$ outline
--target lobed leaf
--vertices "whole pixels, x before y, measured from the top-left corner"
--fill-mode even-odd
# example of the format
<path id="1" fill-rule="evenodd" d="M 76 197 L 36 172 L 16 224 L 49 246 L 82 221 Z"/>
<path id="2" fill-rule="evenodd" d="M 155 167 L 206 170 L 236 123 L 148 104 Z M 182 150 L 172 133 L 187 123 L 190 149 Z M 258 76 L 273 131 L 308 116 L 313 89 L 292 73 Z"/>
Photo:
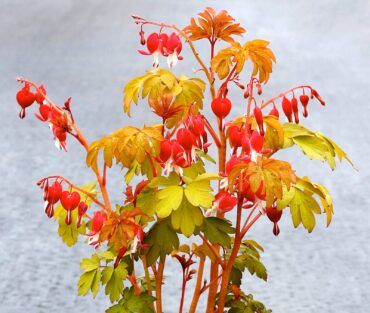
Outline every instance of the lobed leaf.
<path id="1" fill-rule="evenodd" d="M 178 249 L 179 245 L 179 239 L 177 235 L 170 222 L 169 218 L 157 221 L 150 229 L 145 238 L 144 243 L 148 244 L 149 248 L 147 254 L 147 260 L 148 266 L 152 265 L 159 257 L 163 258 L 167 255 L 170 255 L 173 250 Z"/>
<path id="2" fill-rule="evenodd" d="M 141 295 L 136 295 L 133 287 L 129 288 L 126 288 L 123 290 L 122 299 L 116 304 L 106 310 L 106 313 L 136 313 L 140 312 L 145 313 L 153 313 L 153 311 L 149 306 L 155 301 L 155 297 L 151 296 L 146 292 L 139 293 Z"/>
<path id="3" fill-rule="evenodd" d="M 160 143 L 163 139 L 162 132 L 162 124 L 156 124 L 149 126 L 145 126 L 141 129 L 131 126 L 121 128 L 115 131 L 108 136 L 102 138 L 94 142 L 90 145 L 86 160 L 87 166 L 96 170 L 98 166 L 98 156 L 100 151 L 103 151 L 104 163 L 111 168 L 113 159 L 119 164 L 129 169 L 128 175 L 133 176 L 147 160 L 148 155 L 155 155 L 159 154 L 160 147 Z"/>
<path id="4" fill-rule="evenodd" d="M 81 276 L 77 284 L 78 286 L 78 295 L 85 295 L 91 290 L 94 298 L 97 294 L 99 288 L 101 276 L 100 265 L 100 258 L 95 254 L 89 259 L 85 258 L 81 261 L 80 265 L 84 272 Z"/>
<path id="5" fill-rule="evenodd" d="M 161 110 L 160 105 L 163 101 L 169 101 L 170 106 L 171 116 L 167 119 L 166 124 L 167 128 L 172 128 L 188 112 L 191 107 L 192 113 L 196 114 L 203 106 L 204 91 L 206 85 L 200 78 L 190 78 L 184 75 L 177 77 L 169 71 L 162 69 L 156 69 L 152 71 L 149 71 L 144 75 L 135 78 L 128 82 L 124 89 L 124 110 L 130 117 L 130 109 L 132 101 L 138 105 L 140 93 L 142 98 L 148 98 L 148 103 L 155 113 Z"/>
<path id="6" fill-rule="evenodd" d="M 255 40 L 244 43 L 243 47 L 239 42 L 234 42 L 228 47 L 220 50 L 214 58 L 212 59 L 211 66 L 212 71 L 216 72 L 220 79 L 223 80 L 230 72 L 232 67 L 235 66 L 235 74 L 239 74 L 243 69 L 246 61 L 249 60 L 253 63 L 253 69 L 251 75 L 253 77 L 259 74 L 259 79 L 260 83 L 266 83 L 269 79 L 269 77 L 272 72 L 272 64 L 276 62 L 275 56 L 268 46 L 269 42 L 262 40 Z"/>
<path id="7" fill-rule="evenodd" d="M 209 217 L 204 219 L 201 229 L 207 239 L 213 244 L 218 244 L 224 247 L 231 248 L 231 239 L 229 234 L 235 233 L 235 229 L 234 229 L 229 221 L 225 219 L 216 217 Z"/>
<path id="8" fill-rule="evenodd" d="M 193 18 L 191 18 L 190 25 L 184 28 L 185 33 L 188 35 L 189 39 L 194 41 L 197 40 L 207 38 L 211 40 L 223 40 L 228 42 L 232 42 L 235 40 L 231 37 L 235 35 L 241 36 L 246 30 L 242 27 L 241 27 L 239 23 L 234 23 L 234 18 L 229 15 L 227 11 L 223 10 L 217 13 L 213 8 L 207 7 L 203 12 L 199 13 L 197 21 Z"/>
<path id="9" fill-rule="evenodd" d="M 277 200 L 277 207 L 280 211 L 286 207 L 290 207 L 290 211 L 292 216 L 293 225 L 297 227 L 302 223 L 308 232 L 312 232 L 316 224 L 315 215 L 313 214 L 321 214 L 322 210 L 327 214 L 327 226 L 330 224 L 333 212 L 332 199 L 327 190 L 324 186 L 312 182 L 306 177 L 299 178 L 289 191 L 284 189 L 282 199 Z M 322 209 L 317 201 L 314 196 L 317 196 L 320 200 L 322 204 Z"/>
<path id="10" fill-rule="evenodd" d="M 190 237 L 194 232 L 197 226 L 202 225 L 203 221 L 203 215 L 199 207 L 192 204 L 184 197 L 182 200 L 181 204 L 178 209 L 173 212 L 171 216 L 171 220 L 173 228 L 179 231 L 187 237 Z"/>
<path id="11" fill-rule="evenodd" d="M 115 302 L 119 300 L 123 291 L 124 284 L 123 283 L 127 276 L 127 266 L 124 262 L 120 262 L 116 268 L 112 267 L 105 267 L 102 272 L 101 280 L 103 285 L 106 285 L 105 290 L 105 294 L 109 296 L 111 303 Z"/>
<path id="12" fill-rule="evenodd" d="M 336 166 L 335 157 L 336 157 L 341 161 L 345 158 L 353 167 L 353 164 L 346 154 L 336 143 L 319 132 L 314 132 L 300 125 L 292 123 L 286 123 L 283 125 L 284 133 L 284 148 L 289 148 L 295 144 L 299 147 L 301 151 L 311 159 L 316 159 L 322 161 L 327 161 L 332 170 L 334 170 Z"/>
<path id="13" fill-rule="evenodd" d="M 292 183 L 296 182 L 296 176 L 289 163 L 284 161 L 262 157 L 257 157 L 256 163 L 252 161 L 248 162 L 243 162 L 236 166 L 234 166 L 229 176 L 229 188 L 232 190 L 234 182 L 241 174 L 245 175 L 245 179 L 249 181 L 252 191 L 255 192 L 262 186 L 262 193 L 266 194 L 266 207 L 270 207 L 276 199 L 282 199 L 283 195 L 283 186 L 289 190 Z"/>

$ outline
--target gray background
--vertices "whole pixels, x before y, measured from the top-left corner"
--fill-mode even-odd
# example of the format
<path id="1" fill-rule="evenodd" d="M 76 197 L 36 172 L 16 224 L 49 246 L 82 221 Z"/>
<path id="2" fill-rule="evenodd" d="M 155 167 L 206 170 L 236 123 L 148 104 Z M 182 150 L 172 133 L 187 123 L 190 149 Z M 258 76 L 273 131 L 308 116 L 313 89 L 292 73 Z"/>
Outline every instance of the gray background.
<path id="1" fill-rule="evenodd" d="M 274 238 L 271 223 L 260 220 L 249 236 L 258 240 L 266 249 L 262 259 L 269 270 L 268 284 L 248 277 L 243 287 L 278 313 L 308 312 L 370 312 L 369 220 L 370 216 L 368 195 L 369 189 L 369 95 L 370 1 L 209 1 L 39 1 L 0 0 L 0 125 L 1 129 L 0 198 L 0 312 L 102 312 L 109 305 L 102 291 L 94 301 L 89 297 L 77 297 L 76 282 L 80 273 L 79 261 L 94 251 L 82 243 L 70 249 L 63 245 L 56 232 L 56 225 L 45 217 L 42 207 L 41 193 L 34 184 L 39 178 L 52 174 L 60 174 L 81 185 L 92 180 L 93 176 L 85 168 L 83 150 L 69 139 L 70 153 L 66 154 L 55 149 L 48 129 L 33 117 L 32 108 L 23 122 L 19 120 L 15 94 L 19 86 L 14 79 L 19 74 L 46 85 L 51 98 L 61 104 L 70 95 L 76 120 L 90 141 L 128 123 L 142 124 L 156 122 L 144 103 L 133 110 L 134 119 L 130 120 L 122 112 L 122 87 L 132 77 L 140 74 L 150 66 L 151 59 L 138 55 L 138 30 L 130 19 L 130 13 L 136 13 L 156 21 L 175 22 L 181 26 L 186 25 L 190 17 L 210 4 L 219 9 L 226 8 L 248 31 L 246 39 L 264 38 L 270 41 L 278 61 L 264 94 L 265 99 L 287 88 L 303 83 L 315 85 L 327 102 L 326 108 L 312 103 L 306 125 L 336 140 L 348 153 L 361 171 L 357 172 L 345 163 L 333 174 L 326 164 L 308 162 L 296 149 L 286 155 L 300 175 L 308 174 L 313 180 L 325 184 L 332 193 L 335 203 L 335 215 L 331 227 L 325 228 L 323 216 L 310 236 L 301 228 L 293 229 L 288 213 L 283 216 L 281 236 Z M 179 292 L 179 266 L 174 262 L 166 273 L 169 284 L 165 289 L 166 312 L 176 312 Z M 110 189 L 116 202 L 122 198 L 122 175 L 117 167 L 109 176 Z M 186 48 L 184 61 L 180 62 L 176 70 L 191 75 L 189 69 L 196 64 Z M 243 113 L 241 104 L 234 106 L 233 116 Z"/>

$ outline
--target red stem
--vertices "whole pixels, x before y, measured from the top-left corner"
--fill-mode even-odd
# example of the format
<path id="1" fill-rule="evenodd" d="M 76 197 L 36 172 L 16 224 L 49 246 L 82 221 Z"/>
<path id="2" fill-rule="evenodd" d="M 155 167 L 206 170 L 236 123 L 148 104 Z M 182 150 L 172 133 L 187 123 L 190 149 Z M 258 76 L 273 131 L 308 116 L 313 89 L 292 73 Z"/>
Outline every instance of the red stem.
<path id="1" fill-rule="evenodd" d="M 262 104 L 261 109 L 265 108 L 267 106 L 272 103 L 277 99 L 286 95 L 287 93 L 292 92 L 297 89 L 298 89 L 302 88 L 304 91 L 304 88 L 307 88 L 311 90 L 311 92 L 313 88 L 311 86 L 305 85 L 300 85 L 302 86 L 297 86 L 287 90 L 270 99 L 266 102 Z"/>

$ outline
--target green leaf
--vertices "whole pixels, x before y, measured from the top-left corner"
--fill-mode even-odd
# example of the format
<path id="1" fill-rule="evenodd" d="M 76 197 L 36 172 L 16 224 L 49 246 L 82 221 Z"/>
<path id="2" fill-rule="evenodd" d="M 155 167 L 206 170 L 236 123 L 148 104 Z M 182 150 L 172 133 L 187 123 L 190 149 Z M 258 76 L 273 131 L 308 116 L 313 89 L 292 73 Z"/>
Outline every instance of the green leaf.
<path id="1" fill-rule="evenodd" d="M 242 243 L 239 249 L 239 254 L 233 263 L 233 267 L 238 270 L 242 273 L 247 268 L 251 275 L 255 275 L 260 278 L 266 281 L 267 279 L 267 271 L 265 267 L 260 260 L 260 254 L 258 250 L 263 251 L 262 247 L 252 240 L 246 240 L 242 242 Z"/>
<path id="2" fill-rule="evenodd" d="M 180 232 L 189 238 L 194 232 L 197 226 L 202 225 L 203 221 L 203 215 L 199 207 L 193 205 L 186 199 L 188 198 L 183 198 L 181 204 L 177 210 L 172 213 L 171 218 L 173 228 L 177 230 L 182 231 Z"/>
<path id="3" fill-rule="evenodd" d="M 123 282 L 126 278 L 127 274 L 127 266 L 124 262 L 120 262 L 117 268 L 109 267 L 105 267 L 102 273 L 102 285 L 106 285 L 105 290 L 105 294 L 109 296 L 110 300 L 112 303 L 119 300 L 120 297 L 123 290 Z"/>
<path id="4" fill-rule="evenodd" d="M 201 229 L 207 239 L 213 244 L 219 244 L 224 247 L 231 248 L 231 239 L 229 234 L 235 233 L 235 229 L 231 225 L 229 221 L 221 218 L 213 217 L 209 217 L 204 219 Z"/>
<path id="5" fill-rule="evenodd" d="M 147 253 L 147 260 L 148 266 L 152 265 L 159 257 L 163 258 L 167 255 L 171 254 L 171 252 L 179 247 L 179 240 L 178 236 L 172 226 L 169 218 L 159 221 L 154 224 L 149 231 L 146 236 L 144 242 L 150 246 Z"/>
<path id="6" fill-rule="evenodd" d="M 129 288 L 125 288 L 123 291 L 123 295 L 119 303 L 113 306 L 106 310 L 106 313 L 153 313 L 153 311 L 150 307 L 153 302 L 155 301 L 155 297 L 149 295 L 145 292 L 143 292 L 139 295 L 135 295 L 133 287 Z"/>
<path id="7" fill-rule="evenodd" d="M 85 258 L 81 261 L 80 265 L 84 272 L 81 276 L 77 284 L 78 286 L 78 295 L 85 295 L 91 290 L 94 298 L 97 294 L 99 288 L 101 276 L 100 265 L 100 258 L 95 254 L 89 259 Z"/>

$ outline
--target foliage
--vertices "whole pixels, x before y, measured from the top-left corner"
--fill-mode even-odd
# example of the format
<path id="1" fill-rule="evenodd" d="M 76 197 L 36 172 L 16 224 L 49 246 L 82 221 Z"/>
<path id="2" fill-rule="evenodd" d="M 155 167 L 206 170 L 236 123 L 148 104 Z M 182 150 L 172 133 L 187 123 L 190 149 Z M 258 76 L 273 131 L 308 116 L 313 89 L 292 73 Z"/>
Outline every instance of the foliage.
<path id="1" fill-rule="evenodd" d="M 268 83 L 276 59 L 268 41 L 257 39 L 239 43 L 235 38 L 244 34 L 246 30 L 225 10 L 218 12 L 208 7 L 182 29 L 171 24 L 153 22 L 136 15 L 132 16 L 139 28 L 140 42 L 148 50 L 138 50 L 140 54 L 153 57 L 153 68 L 127 82 L 123 90 L 123 110 L 130 117 L 132 104 L 147 102 L 150 110 L 160 119 L 154 124 L 140 127 L 124 126 L 89 144 L 77 125 L 72 113 L 71 97 L 60 107 L 48 98 L 46 88 L 19 77 L 22 86 L 15 96 L 20 108 L 19 118 L 24 118 L 29 107 L 36 101 L 39 105 L 36 117 L 49 126 L 57 147 L 67 152 L 67 142 L 71 137 L 77 140 L 86 151 L 86 164 L 96 176 L 96 182 L 80 187 L 61 176 L 56 175 L 43 178 L 37 184 L 42 189 L 46 215 L 58 221 L 58 234 L 70 248 L 82 238 L 97 250 L 92 256 L 81 261 L 82 273 L 77 284 L 79 296 L 91 293 L 95 298 L 101 285 L 112 303 L 106 313 L 164 313 L 162 288 L 165 283 L 165 265 L 172 259 L 180 264 L 182 282 L 179 312 L 198 313 L 197 305 L 204 293 L 208 291 L 207 312 L 230 313 L 270 313 L 264 304 L 242 291 L 242 279 L 245 272 L 267 281 L 267 270 L 261 259 L 262 247 L 248 236 L 253 225 L 260 219 L 267 219 L 273 223 L 273 235 L 281 233 L 278 224 L 286 208 L 290 210 L 294 227 L 301 225 L 310 233 L 315 228 L 317 215 L 325 212 L 327 227 L 331 223 L 333 214 L 333 201 L 326 187 L 296 173 L 291 164 L 276 157 L 278 151 L 296 146 L 309 158 L 327 162 L 334 171 L 337 159 L 346 160 L 353 166 L 346 153 L 332 140 L 301 125 L 300 112 L 308 118 L 308 101 L 325 102 L 316 89 L 306 85 L 294 87 L 270 99 L 259 100 L 263 93 L 262 85 Z M 165 57 L 170 68 L 182 60 L 183 44 L 188 44 L 200 68 L 193 71 L 194 77 L 178 75 L 159 67 L 159 58 Z M 123 167 L 122 186 L 115 186 L 121 195 L 116 204 L 111 204 L 107 183 L 108 175 L 114 163 Z M 189 308 L 183 308 L 188 281 L 196 279 L 193 297 Z M 195 46 L 200 39 L 210 44 L 208 65 Z M 228 116 L 234 105 L 245 103 L 244 114 L 231 120 Z M 229 90 L 235 86 L 240 89 L 239 100 L 229 98 Z M 149 25 L 159 30 L 146 36 L 144 30 Z M 280 114 L 284 114 L 290 123 L 283 123 Z M 211 166 L 217 168 L 216 174 L 210 171 Z M 225 45 L 221 48 L 217 45 L 221 40 Z"/>

